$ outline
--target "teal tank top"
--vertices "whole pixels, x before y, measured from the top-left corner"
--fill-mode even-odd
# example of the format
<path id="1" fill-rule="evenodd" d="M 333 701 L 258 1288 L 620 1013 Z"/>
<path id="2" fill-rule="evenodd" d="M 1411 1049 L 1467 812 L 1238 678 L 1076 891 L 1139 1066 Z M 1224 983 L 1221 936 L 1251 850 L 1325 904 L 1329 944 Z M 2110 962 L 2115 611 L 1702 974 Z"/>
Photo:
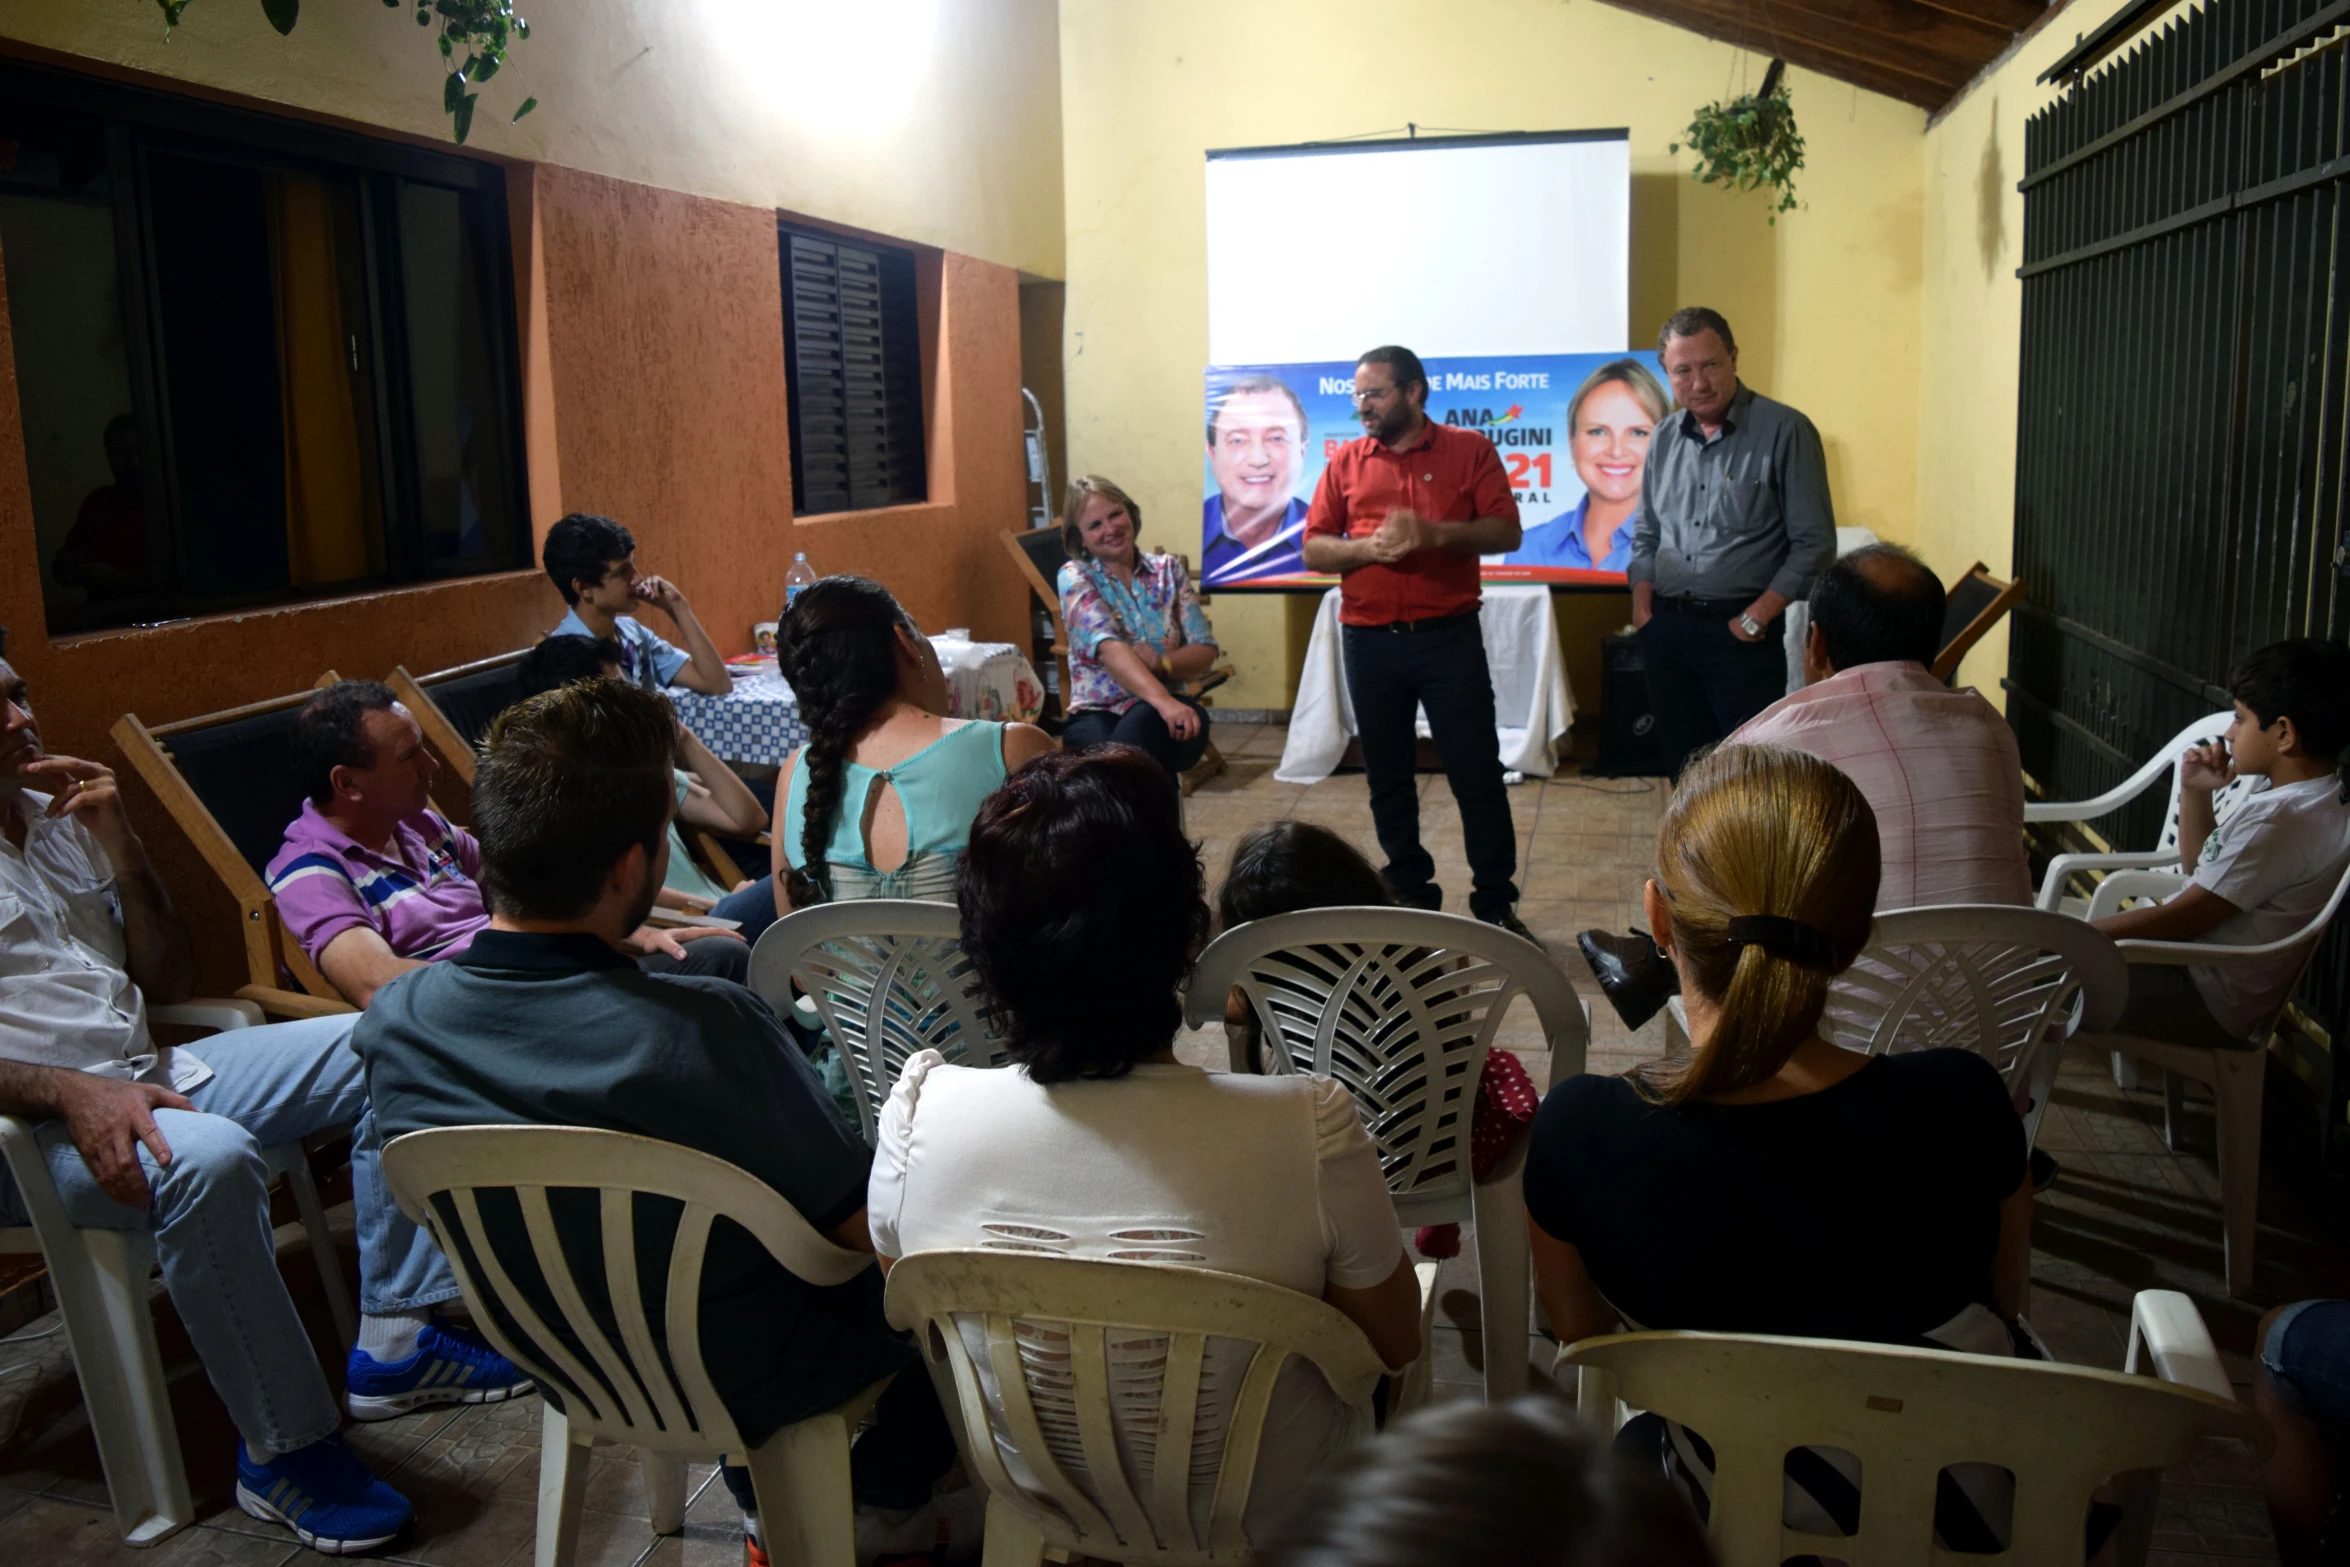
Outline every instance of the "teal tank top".
<path id="1" fill-rule="evenodd" d="M 890 769 L 874 769 L 852 761 L 844 763 L 841 803 L 827 840 L 826 859 L 833 900 L 888 898 L 953 902 L 955 870 L 981 802 L 1004 782 L 1003 722 L 970 720 Z M 873 793 L 885 780 L 896 789 L 907 819 L 908 853 L 903 865 L 886 873 L 869 862 L 862 836 L 864 813 Z M 805 870 L 802 846 L 805 831 L 807 770 L 795 766 L 778 830 L 788 866 Z"/>

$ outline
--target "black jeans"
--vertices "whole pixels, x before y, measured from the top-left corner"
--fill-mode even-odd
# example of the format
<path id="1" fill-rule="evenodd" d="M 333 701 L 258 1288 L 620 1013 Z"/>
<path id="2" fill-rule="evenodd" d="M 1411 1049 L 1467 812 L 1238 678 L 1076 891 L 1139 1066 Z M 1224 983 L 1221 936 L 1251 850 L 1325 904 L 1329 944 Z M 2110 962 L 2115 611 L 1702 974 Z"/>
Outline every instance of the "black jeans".
<path id="1" fill-rule="evenodd" d="M 640 956 L 636 963 L 641 971 L 652 974 L 703 975 L 730 980 L 738 984 L 746 983 L 750 948 L 747 943 L 726 935 L 715 935 L 681 943 L 685 957 L 681 960 L 658 951 Z"/>
<path id="2" fill-rule="evenodd" d="M 1514 828 L 1500 761 L 1494 697 L 1478 616 L 1471 612 L 1430 629 L 1400 631 L 1342 626 L 1342 646 L 1348 684 L 1364 759 L 1376 832 L 1388 862 L 1382 871 L 1392 892 L 1406 905 L 1434 908 L 1442 904 L 1432 858 L 1420 842 L 1415 715 L 1423 705 L 1462 820 L 1466 854 L 1472 873 L 1471 912 L 1484 919 L 1508 912 L 1517 900 Z"/>
<path id="3" fill-rule="evenodd" d="M 855 1438 L 851 1449 L 851 1491 L 857 1506 L 906 1512 L 923 1506 L 957 1457 L 954 1437 L 928 1376 L 918 1365 L 899 1371 L 875 1404 L 873 1423 Z M 721 1466 L 722 1477 L 739 1508 L 746 1513 L 757 1512 L 749 1471 L 730 1462 Z M 763 1517 L 762 1526 L 772 1529 L 774 1524 Z"/>
<path id="4" fill-rule="evenodd" d="M 1139 701 L 1120 714 L 1091 708 L 1071 714 L 1063 728 L 1063 748 L 1076 753 L 1110 743 L 1129 745 L 1147 752 L 1175 778 L 1199 762 L 1209 742 L 1210 719 L 1198 703 L 1178 698 L 1200 716 L 1199 732 L 1187 740 L 1176 740 L 1169 732 L 1165 721 L 1150 703 Z"/>
<path id="5" fill-rule="evenodd" d="M 1668 776 L 1677 777 L 1695 752 L 1722 739 L 1786 694 L 1787 671 L 1783 618 L 1773 618 L 1759 641 L 1749 644 L 1732 633 L 1729 616 L 1687 614 L 1661 606 L 1637 633 L 1657 737 Z"/>

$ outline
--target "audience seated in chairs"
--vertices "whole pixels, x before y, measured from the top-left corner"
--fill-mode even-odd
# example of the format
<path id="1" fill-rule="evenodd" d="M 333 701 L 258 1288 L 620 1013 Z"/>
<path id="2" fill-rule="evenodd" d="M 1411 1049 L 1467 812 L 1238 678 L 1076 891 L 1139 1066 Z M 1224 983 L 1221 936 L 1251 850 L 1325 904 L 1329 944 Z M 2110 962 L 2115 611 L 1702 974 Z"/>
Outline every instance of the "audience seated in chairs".
<path id="1" fill-rule="evenodd" d="M 675 720 L 666 702 L 628 683 L 596 678 L 511 707 L 492 727 L 473 793 L 481 870 L 497 912 L 462 954 L 388 988 L 353 1031 L 387 1137 L 435 1127 L 489 1124 L 582 1125 L 642 1135 L 698 1149 L 736 1165 L 773 1187 L 837 1245 L 871 1251 L 864 1208 L 869 1157 L 853 1128 L 840 1122 L 809 1064 L 764 1003 L 743 987 L 689 974 L 646 975 L 617 951 L 659 894 L 672 800 Z M 953 1438 L 912 1346 L 885 1325 L 879 1274 L 823 1289 L 794 1278 L 745 1232 L 721 1225 L 705 1259 L 699 1338 L 718 1393 L 751 1443 L 899 1372 L 878 1406 L 877 1423 L 851 1452 L 854 1491 L 861 1506 L 898 1512 L 923 1508 L 954 1457 Z M 727 1482 L 750 1512 L 747 1472 L 728 1468 Z"/>
<path id="2" fill-rule="evenodd" d="M 1724 744 L 1773 744 L 1810 753 L 1846 772 L 1867 799 L 1877 819 L 1882 867 L 1876 903 L 1879 910 L 1962 903 L 2029 905 L 2033 892 L 2024 845 L 2024 795 L 2018 746 L 2003 716 L 1972 689 L 1952 690 L 1928 673 L 1941 639 L 1945 591 L 1931 572 L 1906 549 L 1876 544 L 1842 557 L 1822 572 L 1813 588 L 1804 660 L 1805 688 L 1781 699 L 1733 733 Z M 1643 1025 L 1677 988 L 1645 932 L 1618 935 L 1593 930 L 1578 939 L 1606 994 L 1630 1028 Z"/>
<path id="3" fill-rule="evenodd" d="M 1210 1073 L 1178 1063 L 1171 1048 L 1183 1014 L 1178 994 L 1208 928 L 1201 866 L 1178 821 L 1178 796 L 1156 761 L 1129 747 L 1048 757 L 1028 765 L 982 806 L 958 875 L 964 947 L 1005 1030 L 1012 1068 L 948 1066 L 934 1050 L 910 1058 L 882 1115 L 869 1198 L 874 1244 L 885 1260 L 934 1249 L 1014 1246 L 1070 1257 L 1158 1261 L 1246 1275 L 1326 1300 L 1361 1327 L 1383 1362 L 1400 1368 L 1419 1353 L 1419 1292 L 1373 1147 L 1347 1090 L 1328 1078 Z M 1310 1368 L 1293 1362 L 1276 1387 L 1246 1521 L 1252 1534 L 1358 1434 L 1353 1416 Z"/>
<path id="4" fill-rule="evenodd" d="M 386 685 L 346 680 L 321 691 L 302 708 L 292 736 L 292 760 L 309 796 L 266 874 L 286 929 L 330 981 L 361 1008 L 398 975 L 459 955 L 489 920 L 480 885 L 481 855 L 475 838 L 430 807 L 429 789 L 439 770 L 414 719 Z M 628 948 L 648 970 L 711 974 L 739 981 L 747 974 L 748 948 L 731 932 L 693 928 L 670 932 L 640 927 L 625 937 Z"/>
<path id="5" fill-rule="evenodd" d="M 785 909 L 842 899 L 952 900 L 957 862 L 981 801 L 1028 761 L 1055 748 L 1052 738 L 1033 725 L 947 718 L 950 696 L 936 651 L 886 589 L 869 579 L 833 575 L 804 588 L 778 617 L 778 667 L 797 697 L 811 740 L 785 764 L 773 843 L 774 882 Z"/>
<path id="6" fill-rule="evenodd" d="M 1869 936 L 1878 880 L 1879 839 L 1870 806 L 1849 778 L 1818 758 L 1781 747 L 1722 746 L 1686 772 L 1658 832 L 1658 874 L 1643 890 L 1650 930 L 1682 974 L 1691 1048 L 1618 1077 L 1577 1076 L 1550 1093 L 1539 1113 L 1523 1176 L 1539 1295 L 1562 1343 L 1629 1327 L 1810 1336 L 2007 1354 L 2028 1280 L 2031 1197 L 2022 1124 L 1995 1067 L 1971 1050 L 1939 1049 L 1872 1057 L 1836 1048 L 1817 1033 L 1832 978 L 1851 964 Z M 1794 1467 L 1789 1517 L 1796 1527 L 1851 1532 L 1853 1476 L 1818 1456 Z M 2005 1503 L 1981 1474 L 1960 1479 L 1972 1505 L 1939 1511 L 1936 1528 L 1951 1549 L 1975 1549 L 2001 1526 Z M 1711 1482 L 1703 1443 L 1677 1430 L 1663 1433 L 1668 1464 L 1702 1497 Z"/>
<path id="7" fill-rule="evenodd" d="M 346 1046 L 355 1018 L 347 1014 L 240 1030 L 207 1060 L 149 1037 L 146 1006 L 186 1000 L 195 976 L 190 939 L 102 764 L 43 752 L 25 685 L 7 663 L 0 632 L 0 898 L 19 915 L 0 923 L 0 1113 L 32 1119 L 69 1217 L 80 1227 L 151 1230 L 166 1289 L 243 1443 L 236 1460 L 238 1505 L 330 1554 L 378 1548 L 399 1535 L 411 1506 L 342 1444 L 335 1402 L 277 1268 L 259 1148 L 350 1125 L 363 1324 L 347 1368 L 347 1409 L 358 1420 L 386 1419 L 429 1405 L 495 1401 L 529 1390 L 517 1370 L 464 1328 L 438 1320 L 430 1308 L 458 1297 L 458 1284 L 428 1235 L 399 1213 L 385 1189 L 360 1061 Z M 0 1222 L 28 1223 L 5 1166 L 0 1166 Z"/>
<path id="8" fill-rule="evenodd" d="M 679 821 L 721 836 L 750 839 L 767 828 L 767 812 L 747 785 L 680 722 L 677 727 L 676 816 L 668 830 L 669 866 L 657 907 L 714 915 L 737 922 L 742 940 L 752 943 L 777 914 L 770 876 L 743 880 L 730 891 L 710 881 L 693 859 L 677 826 Z M 521 697 L 527 698 L 591 677 L 621 678 L 621 649 L 614 640 L 566 634 L 547 637 L 533 647 L 516 668 L 516 684 Z"/>
<path id="9" fill-rule="evenodd" d="M 623 678 L 654 693 L 672 684 L 706 695 L 725 696 L 732 691 L 732 679 L 715 645 L 680 590 L 663 577 L 640 574 L 635 559 L 636 543 L 628 529 L 607 517 L 575 512 L 557 521 L 549 530 L 542 552 L 542 565 L 571 610 L 549 635 L 572 634 L 613 639 L 621 647 Z M 641 604 L 650 604 L 671 618 L 685 648 L 674 646 L 643 625 L 637 613 Z"/>
<path id="10" fill-rule="evenodd" d="M 2192 869 L 2183 890 L 2156 906 L 2128 910 L 2097 922 L 2113 938 L 2240 945 L 2263 945 L 2297 932 L 2323 909 L 2350 860 L 2350 649 L 2339 643 L 2296 638 L 2248 654 L 2231 677 L 2235 719 L 2221 743 L 2193 748 L 2181 761 L 2178 828 L 2181 864 Z M 2115 1028 L 2118 1033 L 2206 1048 L 2246 1048 L 2246 1031 L 2275 1009 L 2300 972 L 2301 954 L 2289 953 L 2272 960 L 2208 967 L 2132 964 L 2130 1003 Z M 2271 787 L 2242 801 L 2223 826 L 2214 826 L 2213 794 L 2241 774 L 2266 775 Z"/>
<path id="11" fill-rule="evenodd" d="M 1328 827 L 1285 818 L 1249 830 L 1236 845 L 1218 898 L 1221 930 L 1277 915 L 1312 908 L 1394 905 L 1384 879 L 1355 847 Z M 1473 1174 L 1482 1180 L 1530 1128 L 1541 1096 L 1515 1054 L 1499 1049 L 1489 1052 L 1474 1103 L 1471 1138 Z M 1227 996 L 1226 1031 L 1241 1030 L 1249 1042 L 1247 1057 L 1262 1069 L 1260 1027 L 1242 992 L 1236 988 Z M 1425 1257 L 1444 1258 L 1460 1253 L 1458 1223 L 1421 1226 L 1414 1240 Z"/>
<path id="12" fill-rule="evenodd" d="M 1603 1435 L 1557 1397 L 1528 1396 L 1500 1405 L 1454 1404 L 1417 1412 L 1325 1473 L 1255 1555 L 1258 1567 L 1693 1567 L 1710 1567 L 1715 1558 L 1687 1505 L 1668 1487 L 1608 1446 Z"/>
<path id="13" fill-rule="evenodd" d="M 1073 751 L 1115 742 L 1143 749 L 1177 779 L 1201 760 L 1209 744 L 1210 720 L 1202 705 L 1174 689 L 1211 672 L 1218 656 L 1212 629 L 1198 602 L 1185 563 L 1171 554 L 1144 554 L 1137 545 L 1141 510 L 1126 492 L 1107 479 L 1087 475 L 1070 483 L 1061 524 L 1062 542 L 1070 558 L 1056 582 L 1068 637 L 1071 686 L 1063 741 Z"/>

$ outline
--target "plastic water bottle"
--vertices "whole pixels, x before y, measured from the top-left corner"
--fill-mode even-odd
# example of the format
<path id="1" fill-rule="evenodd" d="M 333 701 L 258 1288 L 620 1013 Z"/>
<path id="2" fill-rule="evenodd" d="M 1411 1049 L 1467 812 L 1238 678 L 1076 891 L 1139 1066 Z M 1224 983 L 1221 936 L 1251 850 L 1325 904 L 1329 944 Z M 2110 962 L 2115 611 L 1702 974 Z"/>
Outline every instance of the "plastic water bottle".
<path id="1" fill-rule="evenodd" d="M 809 564 L 805 552 L 795 553 L 793 562 L 787 573 L 785 581 L 786 605 L 787 610 L 804 589 L 814 584 L 818 579 Z"/>

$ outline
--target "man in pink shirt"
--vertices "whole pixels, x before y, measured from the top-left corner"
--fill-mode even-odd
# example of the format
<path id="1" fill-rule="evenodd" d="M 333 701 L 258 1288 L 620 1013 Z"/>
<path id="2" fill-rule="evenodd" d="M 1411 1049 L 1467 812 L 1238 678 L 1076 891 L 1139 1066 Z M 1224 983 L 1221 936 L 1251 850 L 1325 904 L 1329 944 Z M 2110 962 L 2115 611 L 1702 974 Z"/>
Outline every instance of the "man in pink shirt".
<path id="1" fill-rule="evenodd" d="M 2001 714 L 1971 688 L 1951 689 L 1928 672 L 1941 644 L 1945 597 L 1940 581 L 1908 551 L 1882 543 L 1854 552 L 1829 567 L 1814 585 L 1804 658 L 1806 684 L 1731 734 L 1729 744 L 1776 744 L 1818 755 L 1850 776 L 1876 813 L 1882 857 L 1878 910 L 1958 903 L 2030 904 L 2033 897 L 2023 840 L 2024 793 L 2016 740 Z"/>
<path id="2" fill-rule="evenodd" d="M 1946 595 L 1940 583 L 1914 555 L 1894 545 L 1875 545 L 1844 556 L 1824 571 L 1814 584 L 1804 659 L 1807 684 L 1741 726 L 1723 744 L 1776 744 L 1819 756 L 1852 777 L 1876 816 L 1882 848 L 1878 910 L 1956 903 L 2030 904 L 2032 891 L 2023 840 L 2024 797 L 2017 743 L 2001 715 L 1973 689 L 1952 690 L 1933 677 L 1928 668 L 1940 646 Z M 1677 978 L 1642 932 L 1619 936 L 1596 930 L 1582 933 L 1578 942 L 1618 1012 L 1635 1028 L 1677 989 Z"/>

